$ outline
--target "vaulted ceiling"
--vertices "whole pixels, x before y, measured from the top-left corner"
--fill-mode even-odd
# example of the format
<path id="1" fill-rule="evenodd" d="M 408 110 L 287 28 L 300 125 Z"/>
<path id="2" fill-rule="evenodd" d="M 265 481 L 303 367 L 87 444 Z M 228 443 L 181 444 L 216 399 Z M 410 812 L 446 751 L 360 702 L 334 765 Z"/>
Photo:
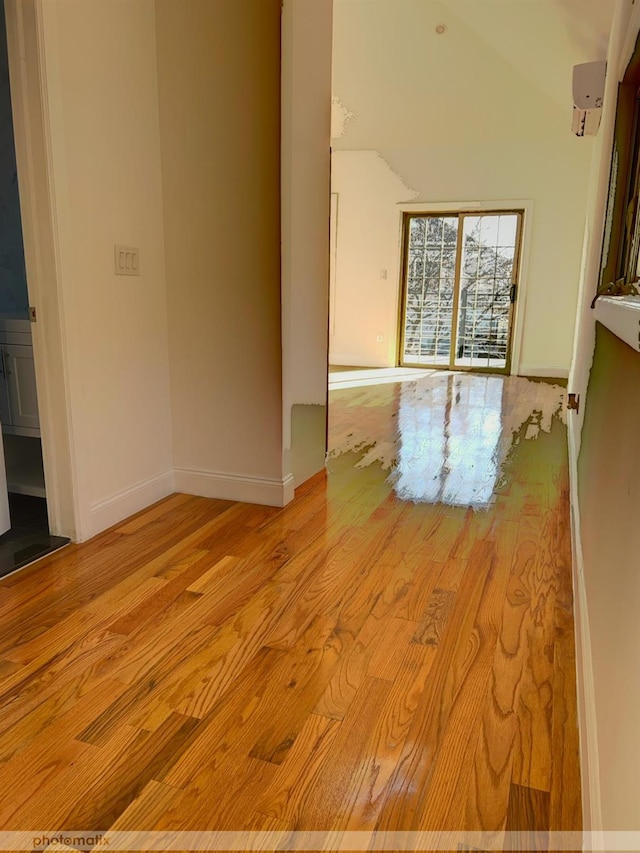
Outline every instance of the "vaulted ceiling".
<path id="1" fill-rule="evenodd" d="M 533 137 L 567 133 L 571 120 L 571 77 L 574 64 L 605 58 L 614 0 L 335 0 L 334 88 L 344 133 L 336 132 L 335 147 L 387 149 L 406 147 L 413 139 L 416 146 L 445 144 L 453 135 L 472 134 L 482 143 L 495 139 Z M 440 24 L 446 28 L 443 34 L 436 32 Z"/>

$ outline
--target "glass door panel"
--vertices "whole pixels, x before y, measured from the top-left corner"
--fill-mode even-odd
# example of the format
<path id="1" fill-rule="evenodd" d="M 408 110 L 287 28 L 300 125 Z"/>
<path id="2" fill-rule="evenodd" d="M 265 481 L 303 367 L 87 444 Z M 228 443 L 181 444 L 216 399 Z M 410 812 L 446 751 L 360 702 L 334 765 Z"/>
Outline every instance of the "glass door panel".
<path id="1" fill-rule="evenodd" d="M 409 224 L 406 247 L 405 270 L 405 300 L 403 320 L 403 363 L 426 366 L 448 366 L 450 361 L 454 306 L 459 223 L 458 217 L 424 216 L 411 216 Z"/>
<path id="2" fill-rule="evenodd" d="M 503 214 L 465 215 L 462 219 L 462 256 L 460 282 L 457 306 L 456 338 L 454 366 L 468 368 L 503 369 L 507 367 L 510 343 L 513 290 L 515 279 L 516 252 L 518 248 L 520 216 L 516 213 Z"/>

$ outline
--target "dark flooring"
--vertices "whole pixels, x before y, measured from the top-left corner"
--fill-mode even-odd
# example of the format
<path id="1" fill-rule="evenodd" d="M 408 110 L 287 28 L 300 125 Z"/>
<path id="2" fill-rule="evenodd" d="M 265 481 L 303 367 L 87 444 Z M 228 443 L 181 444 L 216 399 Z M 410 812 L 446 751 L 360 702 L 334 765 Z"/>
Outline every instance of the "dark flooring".
<path id="1" fill-rule="evenodd" d="M 9 493 L 10 512 L 12 527 L 8 532 L 0 536 L 0 578 L 56 550 L 69 542 L 67 538 L 49 535 L 46 499 L 42 498 Z"/>

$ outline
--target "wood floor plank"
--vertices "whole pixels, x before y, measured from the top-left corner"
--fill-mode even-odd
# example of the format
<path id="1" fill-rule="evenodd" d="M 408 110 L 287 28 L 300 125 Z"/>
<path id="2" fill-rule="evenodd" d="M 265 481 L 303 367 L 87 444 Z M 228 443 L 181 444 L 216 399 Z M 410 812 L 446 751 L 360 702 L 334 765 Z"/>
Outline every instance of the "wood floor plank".
<path id="1" fill-rule="evenodd" d="M 570 521 L 566 491 L 559 503 L 554 519 L 553 541 L 555 545 L 553 554 L 558 572 L 558 590 L 555 600 L 554 622 L 555 628 L 554 642 L 551 741 L 550 829 L 556 831 L 579 831 L 582 827 L 582 793 L 579 757 L 580 753 L 579 735 L 576 721 L 578 717 L 576 677 L 576 653 L 573 611 L 573 597 L 570 555 Z"/>
<path id="2" fill-rule="evenodd" d="M 331 449 L 327 470 L 298 488 L 295 501 L 283 508 L 252 506 L 180 495 L 169 497 L 85 544 L 71 547 L 0 583 L 0 828 L 81 829 L 306 831 L 487 830 L 497 845 L 508 828 L 527 833 L 539 845 L 542 829 L 580 829 L 581 823 L 566 440 L 557 387 L 514 377 L 429 374 L 407 383 L 365 386 L 336 392 L 330 405 Z M 475 424 L 495 424 L 480 444 Z M 430 416 L 446 401 L 443 417 Z"/>
<path id="3" fill-rule="evenodd" d="M 480 599 L 467 655 L 462 666 L 467 673 L 461 684 L 443 733 L 430 784 L 426 791 L 420 825 L 422 829 L 438 828 L 455 829 L 460 828 L 494 830 L 499 806 L 502 779 L 509 781 L 509 740 L 503 740 L 504 730 L 498 725 L 493 739 L 495 724 L 493 697 L 495 651 L 503 622 L 504 595 L 511 575 L 519 525 L 507 520 L 495 532 L 495 538 L 488 541 L 470 558 L 468 572 L 482 571 L 477 557 L 485 553 L 487 582 Z M 490 806 L 486 811 L 482 805 L 485 798 L 490 799 Z M 506 796 L 502 804 L 506 809 Z"/>
<path id="4" fill-rule="evenodd" d="M 455 603 L 456 593 L 451 591 L 437 588 L 433 591 L 425 612 L 414 633 L 414 641 L 422 645 L 439 645 L 445 630 Z"/>
<path id="5" fill-rule="evenodd" d="M 362 684 L 368 675 L 371 659 L 377 647 L 376 642 L 384 632 L 382 626 L 386 620 L 373 611 L 355 637 L 349 630 L 335 629 L 342 642 L 342 652 L 334 673 L 317 703 L 314 710 L 316 714 L 337 720 L 343 719 Z"/>
<path id="6" fill-rule="evenodd" d="M 393 688 L 391 683 L 371 678 L 367 678 L 358 692 L 337 735 L 330 748 L 316 778 L 300 780 L 311 783 L 304 791 L 295 793 L 300 802 L 296 828 L 303 830 L 319 830 L 332 828 L 335 822 L 348 811 L 348 798 L 354 782 L 353 774 L 362 766 L 368 766 L 369 757 L 373 751 L 372 742 L 380 713 Z"/>
<path id="7" fill-rule="evenodd" d="M 559 577 L 550 547 L 550 534 L 554 520 L 552 512 L 548 510 L 535 516 L 522 516 L 516 552 L 516 563 L 511 586 L 508 592 L 508 601 L 524 603 L 523 621 L 516 636 L 518 625 L 512 624 L 513 636 L 505 641 L 511 644 L 511 653 L 522 669 L 517 686 L 518 694 L 516 711 L 517 725 L 517 747 L 514 759 L 513 782 L 528 787 L 549 791 L 551 782 L 552 748 L 551 726 L 553 682 L 554 616 Z"/>
<path id="8" fill-rule="evenodd" d="M 345 649 L 336 672 L 316 708 L 317 713 L 337 719 L 342 719 L 367 675 L 392 681 L 406 650 L 399 638 L 406 635 L 408 643 L 411 638 L 408 633 L 415 631 L 416 625 L 405 620 L 396 620 L 394 615 L 402 605 L 419 565 L 410 550 L 423 525 L 414 512 L 394 513 L 396 523 L 376 560 L 376 572 L 369 571 L 367 566 L 352 586 L 354 591 L 340 605 L 336 630 L 345 638 L 344 645 Z"/>
<path id="9" fill-rule="evenodd" d="M 367 668 L 367 673 L 372 677 L 393 682 L 397 676 L 410 645 L 419 627 L 417 623 L 395 617 L 388 620 L 377 643 L 371 643 L 372 653 Z"/>
<path id="10" fill-rule="evenodd" d="M 163 517 L 170 513 L 176 508 L 189 501 L 189 496 L 182 494 L 174 494 L 164 499 L 152 506 L 142 511 L 131 518 L 125 523 L 116 527 L 116 531 L 121 534 L 131 534 L 136 533 L 151 522 Z"/>
<path id="11" fill-rule="evenodd" d="M 4 764 L 27 747 L 32 742 L 42 734 L 50 738 L 59 730 L 55 727 L 59 720 L 68 720 L 70 715 L 72 719 L 72 731 L 75 736 L 121 694 L 126 690 L 126 685 L 114 681 L 102 680 L 94 684 L 86 673 L 82 672 L 73 678 L 65 677 L 64 680 L 54 681 L 46 691 L 34 695 L 29 703 L 21 699 L 12 710 L 11 719 L 6 712 L 8 708 L 3 708 L 2 730 L 0 734 L 0 764 Z M 90 696 L 88 707 L 83 701 L 86 696 Z"/>
<path id="12" fill-rule="evenodd" d="M 272 675 L 279 663 L 286 667 L 286 654 L 278 650 L 263 647 L 238 678 L 232 693 L 222 697 L 209 715 L 203 719 L 197 737 L 183 752 L 170 770 L 155 778 L 175 788 L 185 788 L 203 770 L 213 774 L 228 755 L 237 757 L 248 756 L 250 750 L 255 742 L 260 721 L 268 720 L 282 697 L 282 690 L 286 688 L 286 682 L 274 686 Z"/>
<path id="13" fill-rule="evenodd" d="M 374 564 L 376 554 L 383 546 L 390 535 L 388 519 L 367 525 L 364 529 L 352 529 L 340 537 L 323 560 L 318 572 L 310 575 L 307 582 L 298 589 L 296 596 L 283 616 L 273 628 L 268 639 L 268 644 L 274 648 L 290 648 L 317 612 L 329 612 L 339 606 Z"/>
<path id="14" fill-rule="evenodd" d="M 137 605 L 129 609 L 107 625 L 108 629 L 114 634 L 128 635 L 145 624 L 150 620 L 155 620 L 160 613 L 174 603 L 185 593 L 191 592 L 188 585 L 193 578 L 208 570 L 211 560 L 209 553 L 198 550 L 184 558 L 175 566 L 176 574 L 171 578 L 164 575 L 160 575 L 165 582 Z"/>
<path id="15" fill-rule="evenodd" d="M 103 682 L 99 687 L 80 698 L 75 706 L 43 729 L 27 743 L 13 741 L 13 750 L 8 753 L 8 759 L 0 769 L 0 789 L 11 794 L 0 803 L 0 824 L 4 829 L 19 828 L 31 825 L 23 816 L 24 810 L 31 807 L 40 796 L 47 801 L 59 787 L 61 779 L 70 768 L 91 751 L 92 747 L 75 739 L 78 730 L 89 719 L 113 700 L 124 687 L 116 682 Z M 45 823 L 39 824 L 40 810 L 35 811 L 32 826 L 46 827 Z"/>
<path id="16" fill-rule="evenodd" d="M 451 805 L 457 808 L 456 792 L 460 789 L 460 768 L 467 768 L 475 750 L 479 712 L 484 698 L 499 629 L 504 595 L 513 556 L 518 526 L 506 521 L 496 542 L 487 542 L 477 546 L 469 562 L 469 569 L 462 580 L 446 636 L 434 663 L 433 677 L 423 698 L 422 711 L 416 714 L 413 729 L 408 740 L 402 774 L 397 776 L 387 798 L 381 820 L 383 828 L 392 823 L 407 829 L 420 828 L 428 830 L 441 825 Z"/>
<path id="17" fill-rule="evenodd" d="M 155 829 L 158 816 L 170 809 L 175 802 L 179 794 L 179 790 L 160 782 L 151 779 L 113 822 L 110 827 L 110 831 L 151 831 Z"/>
<path id="18" fill-rule="evenodd" d="M 180 712 L 193 716 L 204 717 L 210 711 L 229 688 L 237 676 L 251 661 L 263 645 L 269 642 L 274 630 L 286 611 L 289 595 L 300 579 L 294 578 L 287 581 L 275 582 L 270 585 L 264 585 L 238 614 L 220 628 L 212 648 L 207 650 L 202 672 L 195 668 L 193 659 L 177 669 L 165 693 L 170 704 L 174 703 Z M 313 568 L 313 563 L 300 569 L 303 576 Z M 305 629 L 313 619 L 313 615 L 305 625 Z"/>
<path id="19" fill-rule="evenodd" d="M 450 641 L 437 648 L 437 656 L 424 694 L 415 715 L 395 777 L 392 781 L 378 824 L 379 829 L 415 829 L 422 817 L 427 793 L 444 733 L 445 726 L 457 693 L 477 652 L 477 640 L 473 630 L 480 601 L 487 581 L 486 571 L 468 572 L 462 582 L 460 595 L 465 604 L 453 612 L 450 624 Z M 475 563 L 481 567 L 491 561 L 492 551 L 488 546 L 484 555 L 477 553 Z"/>
<path id="20" fill-rule="evenodd" d="M 417 708 L 435 659 L 435 650 L 414 645 L 408 645 L 400 668 L 393 682 L 393 687 L 380 710 L 371 738 L 365 761 L 361 761 L 357 768 L 353 768 L 349 786 L 345 792 L 343 812 L 334 818 L 333 827 L 359 831 L 372 831 L 376 826 L 380 812 L 384 804 Z"/>
<path id="21" fill-rule="evenodd" d="M 545 543 L 543 515 L 533 518 L 523 517 L 519 526 L 512 568 L 507 586 L 500 633 L 497 641 L 492 675 L 483 714 L 472 774 L 468 789 L 465 825 L 475 829 L 498 832 L 504 828 L 504 817 L 512 783 L 533 777 L 548 791 L 550 780 L 547 773 L 550 759 L 546 698 L 548 694 L 548 654 L 554 638 L 545 625 L 551 626 L 557 580 L 555 568 L 550 561 Z"/>
<path id="22" fill-rule="evenodd" d="M 552 711 L 552 763 L 550 785 L 550 829 L 558 831 L 579 831 L 582 827 L 582 788 L 579 767 L 580 743 L 576 724 L 577 714 L 577 704 L 575 684 L 575 644 L 572 618 L 567 614 L 564 618 L 564 624 L 558 619 L 558 631 L 554 647 L 554 665 Z"/>
<path id="23" fill-rule="evenodd" d="M 204 594 L 216 590 L 222 579 L 230 575 L 236 574 L 243 561 L 239 557 L 225 556 L 215 562 L 209 569 L 194 580 L 187 588 L 188 591 L 199 594 Z"/>
<path id="24" fill-rule="evenodd" d="M 256 810 L 265 815 L 283 821 L 287 824 L 297 826 L 301 816 L 301 806 L 304 795 L 313 785 L 320 770 L 323 766 L 340 728 L 339 721 L 330 719 L 314 713 L 309 715 L 286 761 L 280 767 L 268 788 L 259 799 L 256 805 Z"/>
<path id="25" fill-rule="evenodd" d="M 277 564 L 263 563 L 246 572 L 244 564 L 237 572 L 234 567 L 220 576 L 220 584 L 205 595 L 189 592 L 183 580 L 191 575 L 192 567 L 188 567 L 165 588 L 168 598 L 172 598 L 174 593 L 185 589 L 174 601 L 179 604 L 181 620 L 171 619 L 173 602 L 169 601 L 168 610 L 155 616 L 149 629 L 143 624 L 131 634 L 127 646 L 122 646 L 118 658 L 111 661 L 110 670 L 120 679 L 133 684 L 158 662 L 164 651 L 172 654 L 174 680 L 180 681 L 182 671 L 175 666 L 179 661 L 181 642 L 203 623 L 215 628 L 225 619 L 234 619 L 219 636 L 218 648 L 222 660 L 233 648 L 237 651 L 242 647 L 243 636 L 251 625 L 252 615 L 271 612 L 268 605 L 286 598 L 287 591 L 299 581 L 296 571 L 286 563 L 280 581 L 269 586 L 264 583 L 278 568 Z M 313 569 L 313 554 L 297 561 L 297 572 L 303 575 Z M 269 623 L 262 622 L 254 628 L 268 631 Z M 193 660 L 182 654 L 190 662 L 186 670 L 191 670 Z M 212 687 L 209 678 L 202 688 Z M 256 602 L 251 601 L 252 593 L 257 595 Z M 244 636 L 244 641 L 248 642 L 252 634 Z M 170 584 L 177 584 L 170 594 Z M 171 630 L 167 630 L 166 624 L 171 621 Z M 194 676 L 192 671 L 183 677 Z M 185 595 L 197 597 L 184 599 Z M 271 617 L 277 618 L 278 610 Z"/>
<path id="26" fill-rule="evenodd" d="M 406 595 L 398 607 L 396 615 L 416 623 L 420 621 L 428 604 L 444 564 L 428 560 L 412 558 L 412 578 Z M 448 560 L 444 565 L 450 566 L 452 560 Z"/>
<path id="27" fill-rule="evenodd" d="M 180 792 L 173 806 L 163 812 L 156 823 L 156 828 L 162 830 L 184 831 L 208 829 L 222 831 L 239 830 L 255 826 L 256 819 L 252 811 L 252 806 L 272 780 L 277 768 L 274 764 L 253 759 L 228 756 L 212 774 L 208 769 L 203 769 L 184 791 Z"/>
<path id="28" fill-rule="evenodd" d="M 0 616 L 3 616 L 0 633 L 0 646 L 14 647 L 21 636 L 32 637 L 56 625 L 64 618 L 108 591 L 120 581 L 130 578 L 135 571 L 149 564 L 157 570 L 173 561 L 180 554 L 188 551 L 208 532 L 232 524 L 238 510 L 235 504 L 221 511 L 217 503 L 198 498 L 193 498 L 171 514 L 170 519 L 163 518 L 145 527 L 132 537 L 109 531 L 94 541 L 80 547 L 75 546 L 47 557 L 41 564 L 42 569 L 51 572 L 61 571 L 52 582 L 42 584 L 39 574 L 29 570 L 13 582 L 5 602 L 0 603 Z M 0 585 L 9 583 L 7 578 Z"/>
<path id="29" fill-rule="evenodd" d="M 185 653 L 190 656 L 195 656 L 216 634 L 216 629 L 209 626 L 200 626 L 181 635 L 178 644 L 170 643 L 166 653 L 154 660 L 149 670 L 129 684 L 126 690 L 116 697 L 110 706 L 94 719 L 90 725 L 78 735 L 79 740 L 99 746 L 106 742 L 121 725 L 137 717 L 147 705 L 149 696 L 157 693 L 158 684 L 162 684 L 163 680 L 172 676 L 176 667 L 182 660 Z M 122 668 L 117 671 L 119 675 L 126 674 Z M 126 679 L 120 679 L 126 683 Z"/>
<path id="30" fill-rule="evenodd" d="M 7 660 L 0 660 L 0 684 L 7 677 L 13 675 L 21 670 L 23 664 L 18 662 Z"/>
<path id="31" fill-rule="evenodd" d="M 313 710 L 331 678 L 343 652 L 341 638 L 334 630 L 334 620 L 319 616 L 300 639 L 286 659 L 287 669 L 285 674 L 286 685 L 279 712 L 271 717 L 267 725 L 263 727 L 249 753 L 251 757 L 279 765 L 286 759 L 308 716 Z M 274 682 L 279 676 L 279 666 L 273 675 Z"/>
<path id="32" fill-rule="evenodd" d="M 62 821 L 67 828 L 87 826 L 101 830 L 108 829 L 155 775 L 162 772 L 174 763 L 183 742 L 188 741 L 198 723 L 196 719 L 173 713 L 156 732 L 138 732 L 122 751 L 116 750 L 111 760 L 111 742 L 104 747 L 98 756 L 89 756 L 60 782 L 66 788 L 71 805 L 63 807 L 49 818 L 53 822 Z M 106 764 L 98 776 L 92 772 L 95 766 L 102 759 Z M 78 791 L 82 791 L 82 796 L 78 797 Z"/>
<path id="33" fill-rule="evenodd" d="M 119 648 L 125 638 L 106 632 L 102 632 L 92 636 L 86 641 L 74 644 L 52 659 L 48 659 L 48 655 L 44 655 L 42 661 L 37 661 L 24 667 L 6 680 L 0 689 L 0 726 L 5 731 L 71 682 L 81 686 L 86 691 L 108 677 L 99 673 L 100 666 L 103 660 Z"/>
<path id="34" fill-rule="evenodd" d="M 36 654 L 44 647 L 55 652 L 54 642 L 64 645 L 73 636 L 80 636 L 96 611 L 102 614 L 109 612 L 109 602 L 115 599 L 120 602 L 126 591 L 135 594 L 139 583 L 157 574 L 159 570 L 175 561 L 176 557 L 189 553 L 196 542 L 213 529 L 223 528 L 233 522 L 237 504 L 221 512 L 212 512 L 213 518 L 203 522 L 201 516 L 207 515 L 203 507 L 193 520 L 189 515 L 188 534 L 182 538 L 174 532 L 170 540 L 175 543 L 164 549 L 155 542 L 148 560 L 142 556 L 145 552 L 144 548 L 133 549 L 134 559 L 129 561 L 130 571 L 116 583 L 107 583 L 111 572 L 103 572 L 99 585 L 93 577 L 75 586 L 69 595 L 61 594 L 57 596 L 58 609 L 51 613 L 51 625 L 47 609 L 37 615 L 38 626 L 33 637 L 29 628 L 21 627 L 18 631 L 12 619 L 4 626 L 6 635 L 13 627 L 13 634 L 10 641 L 13 648 L 12 657 L 16 655 L 16 648 L 22 646 L 29 654 Z M 119 537 L 111 556 L 111 567 L 120 565 L 116 558 L 125 544 L 133 542 L 132 537 Z M 93 571 L 102 569 L 102 561 L 96 557 Z M 166 532 L 159 540 L 161 544 L 170 535 Z M 147 532 L 144 542 L 150 538 Z M 177 531 L 183 530 L 178 524 Z"/>
<path id="35" fill-rule="evenodd" d="M 545 831 L 549 824 L 549 793 L 514 784 L 511 788 L 507 816 L 506 829 L 510 831 Z"/>
<path id="36" fill-rule="evenodd" d="M 120 584 L 95 602 L 75 611 L 56 625 L 32 640 L 17 644 L 8 654 L 14 662 L 27 664 L 51 659 L 90 632 L 94 634 L 110 628 L 110 623 L 134 610 L 165 585 L 166 581 L 152 576 L 142 578 L 133 575 L 127 583 Z M 100 614 L 109 614 L 101 619 Z"/>

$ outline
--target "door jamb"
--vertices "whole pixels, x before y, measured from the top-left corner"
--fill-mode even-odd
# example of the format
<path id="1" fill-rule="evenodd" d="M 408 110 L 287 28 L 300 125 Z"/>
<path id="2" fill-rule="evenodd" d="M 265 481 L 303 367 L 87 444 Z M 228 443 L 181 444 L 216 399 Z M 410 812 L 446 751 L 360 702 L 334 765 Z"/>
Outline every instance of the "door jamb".
<path id="1" fill-rule="evenodd" d="M 71 409 L 68 379 L 69 374 L 60 268 L 51 136 L 48 108 L 48 81 L 43 21 L 44 11 L 43 0 L 5 0 L 10 79 L 27 278 L 30 304 L 36 308 L 37 320 L 32 326 L 32 333 L 49 523 L 52 534 L 77 540 L 79 532 L 79 510 Z"/>

